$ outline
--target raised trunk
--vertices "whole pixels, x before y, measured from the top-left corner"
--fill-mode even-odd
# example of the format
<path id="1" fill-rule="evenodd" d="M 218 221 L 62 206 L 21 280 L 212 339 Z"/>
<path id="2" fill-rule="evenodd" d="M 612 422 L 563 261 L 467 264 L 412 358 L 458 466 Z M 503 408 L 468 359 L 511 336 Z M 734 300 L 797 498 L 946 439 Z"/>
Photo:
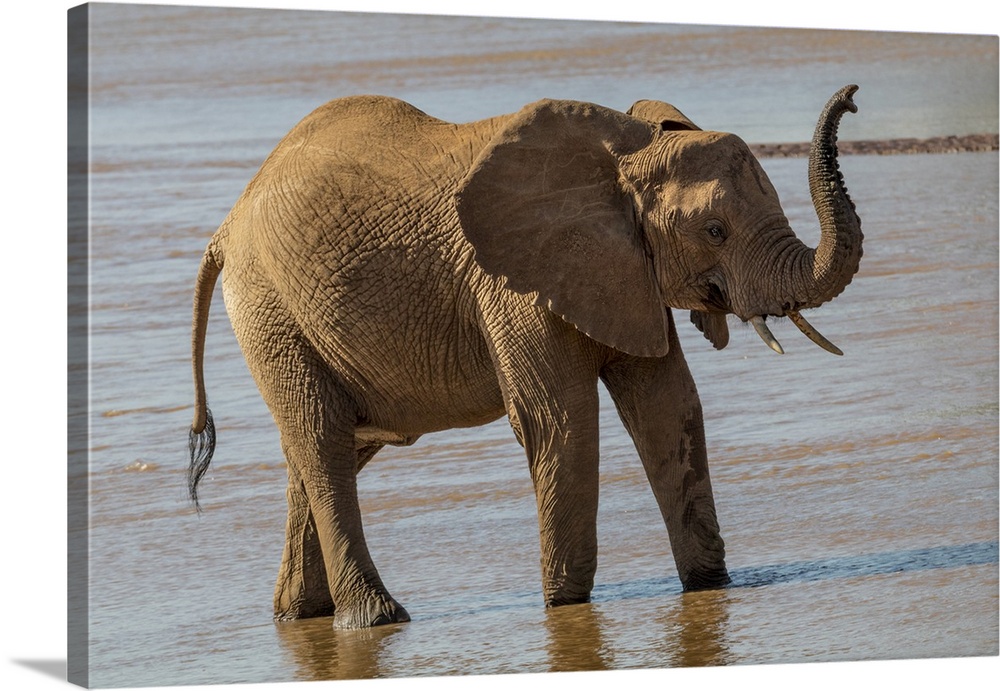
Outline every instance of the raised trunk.
<path id="1" fill-rule="evenodd" d="M 841 89 L 829 100 L 818 121 L 811 145 L 809 160 L 809 184 L 811 197 L 821 226 L 821 239 L 817 248 L 811 252 L 811 260 L 800 263 L 802 275 L 795 277 L 793 284 L 799 309 L 817 306 L 838 296 L 850 282 L 857 271 L 862 253 L 862 234 L 861 223 L 843 180 L 837 160 L 837 131 L 841 116 L 847 111 L 856 112 L 857 108 L 851 98 L 859 87 L 850 85 Z"/>
<path id="2" fill-rule="evenodd" d="M 841 117 L 846 111 L 856 112 L 857 108 L 851 99 L 858 87 L 851 84 L 838 91 L 829 101 L 821 114 L 811 143 L 809 161 L 809 184 L 811 196 L 821 227 L 821 240 L 816 250 L 796 241 L 786 245 L 779 261 L 781 267 L 776 274 L 779 285 L 776 294 L 785 296 L 779 312 L 764 311 L 748 319 L 764 342 L 779 354 L 785 352 L 765 324 L 767 314 L 785 314 L 811 340 L 829 352 L 839 355 L 843 352 L 826 339 L 803 318 L 799 310 L 818 306 L 840 294 L 851 281 L 859 267 L 863 238 L 860 222 L 841 175 L 837 159 L 837 131 Z"/>

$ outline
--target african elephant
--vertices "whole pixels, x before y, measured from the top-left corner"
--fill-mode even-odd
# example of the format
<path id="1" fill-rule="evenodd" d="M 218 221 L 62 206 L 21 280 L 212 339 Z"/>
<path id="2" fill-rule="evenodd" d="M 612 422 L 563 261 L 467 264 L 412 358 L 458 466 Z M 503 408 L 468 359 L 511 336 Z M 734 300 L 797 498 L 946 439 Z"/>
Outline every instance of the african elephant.
<path id="1" fill-rule="evenodd" d="M 627 114 L 589 103 L 542 99 L 512 114 L 466 124 L 446 123 L 392 97 L 360 96 L 334 100 L 309 114 L 275 147 L 208 244 L 198 271 L 193 310 L 193 365 L 197 401 L 190 436 L 189 488 L 192 500 L 214 452 L 215 428 L 206 400 L 203 365 L 207 317 L 215 283 L 222 270 L 225 305 L 246 362 L 278 427 L 288 469 L 286 541 L 273 604 L 277 620 L 333 614 L 335 627 L 363 627 L 409 620 L 408 612 L 390 596 L 372 562 L 362 529 L 355 476 L 384 445 L 412 445 L 423 433 L 485 424 L 505 414 L 528 459 L 537 505 L 544 600 L 547 607 L 588 601 L 596 568 L 598 475 L 598 380 L 604 383 L 636 447 L 665 523 L 678 573 L 685 590 L 719 588 L 729 583 L 708 469 L 701 404 L 680 346 L 671 308 L 691 310 L 692 319 L 718 349 L 728 342 L 727 313 L 752 323 L 776 350 L 764 318 L 790 316 L 814 341 L 834 350 L 798 313 L 838 296 L 858 269 L 863 234 L 837 165 L 836 134 L 843 112 L 856 110 L 849 85 L 832 97 L 819 119 L 809 158 L 810 189 L 823 232 L 817 249 L 807 247 L 793 235 L 770 181 L 744 141 L 731 134 L 703 131 L 666 102 L 638 101 Z"/>

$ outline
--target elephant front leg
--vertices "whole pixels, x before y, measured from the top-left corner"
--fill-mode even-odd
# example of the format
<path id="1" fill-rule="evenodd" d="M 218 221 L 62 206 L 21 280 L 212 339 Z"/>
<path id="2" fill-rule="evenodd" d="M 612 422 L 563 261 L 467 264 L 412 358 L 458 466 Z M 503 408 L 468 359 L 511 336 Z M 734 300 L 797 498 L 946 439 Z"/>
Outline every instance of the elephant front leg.
<path id="1" fill-rule="evenodd" d="M 526 433 L 522 430 L 536 497 L 540 541 L 543 590 L 546 606 L 553 606 L 589 602 L 597 566 L 598 451 L 596 415 L 591 428 L 587 421 L 575 420 L 575 429 L 567 430 L 550 418 L 540 431 Z"/>
<path id="2" fill-rule="evenodd" d="M 651 450 L 642 455 L 643 465 L 667 527 L 675 562 L 684 591 L 722 588 L 731 582 L 725 562 L 725 545 L 720 532 L 709 474 L 704 431 L 700 404 L 681 405 L 673 425 L 665 423 L 660 432 L 666 437 L 659 451 Z"/>
<path id="3" fill-rule="evenodd" d="M 701 404 L 692 378 L 685 362 L 671 321 L 670 351 L 665 357 L 656 359 L 626 358 L 608 367 L 602 375 L 622 419 L 636 446 L 666 526 L 679 576 L 685 590 L 711 589 L 726 586 L 730 581 L 725 562 L 725 550 L 719 527 L 709 475 Z"/>
<path id="4" fill-rule="evenodd" d="M 597 565 L 597 514 L 599 479 L 598 399 L 596 366 L 586 355 L 571 348 L 556 348 L 563 340 L 536 341 L 533 346 L 516 348 L 502 343 L 496 355 L 500 367 L 502 386 L 511 424 L 526 453 L 536 498 L 541 554 L 543 589 L 546 606 L 555 606 L 589 601 Z"/>

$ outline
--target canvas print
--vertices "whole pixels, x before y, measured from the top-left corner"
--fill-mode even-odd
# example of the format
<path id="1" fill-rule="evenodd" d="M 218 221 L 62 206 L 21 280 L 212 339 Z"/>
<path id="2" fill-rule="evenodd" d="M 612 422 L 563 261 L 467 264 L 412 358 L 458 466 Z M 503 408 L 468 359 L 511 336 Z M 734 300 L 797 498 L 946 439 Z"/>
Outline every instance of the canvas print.
<path id="1" fill-rule="evenodd" d="M 984 656 L 998 654 L 998 37 L 99 3 L 69 12 L 70 682 L 101 688 L 419 677 Z"/>

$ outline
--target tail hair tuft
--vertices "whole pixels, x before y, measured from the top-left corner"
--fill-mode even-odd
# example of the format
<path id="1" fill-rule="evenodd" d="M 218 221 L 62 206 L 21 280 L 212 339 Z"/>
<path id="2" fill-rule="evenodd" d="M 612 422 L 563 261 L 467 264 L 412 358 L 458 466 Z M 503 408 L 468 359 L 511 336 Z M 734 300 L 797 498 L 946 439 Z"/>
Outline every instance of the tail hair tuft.
<path id="1" fill-rule="evenodd" d="M 199 514 L 201 510 L 197 494 L 197 485 L 208 469 L 214 453 L 216 441 L 216 433 L 213 416 L 210 409 L 206 408 L 206 420 L 204 428 L 200 433 L 196 433 L 192 427 L 189 433 L 189 441 L 190 463 L 188 471 L 188 482 L 189 496 Z"/>

